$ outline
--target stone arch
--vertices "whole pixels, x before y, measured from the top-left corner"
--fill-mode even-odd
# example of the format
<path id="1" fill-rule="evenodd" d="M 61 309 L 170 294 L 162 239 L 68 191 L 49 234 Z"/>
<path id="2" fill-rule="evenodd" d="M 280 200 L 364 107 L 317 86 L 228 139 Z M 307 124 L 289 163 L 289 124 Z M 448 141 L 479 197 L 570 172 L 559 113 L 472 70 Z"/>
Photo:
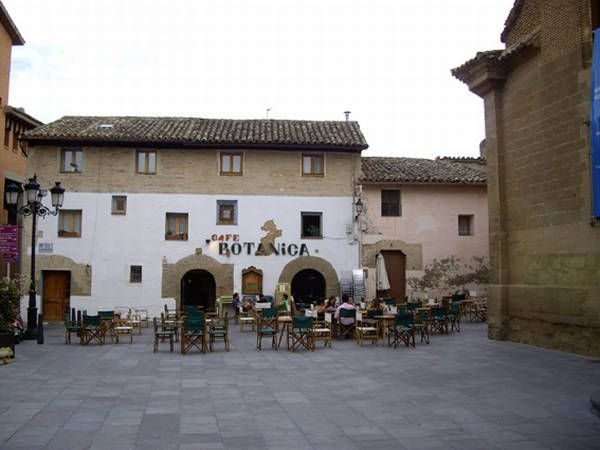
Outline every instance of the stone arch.
<path id="1" fill-rule="evenodd" d="M 362 266 L 375 269 L 376 263 L 376 256 L 383 250 L 398 250 L 403 252 L 406 256 L 406 270 L 423 270 L 423 250 L 421 244 L 409 244 L 401 240 L 381 240 L 372 244 L 364 244 L 362 250 Z"/>
<path id="2" fill-rule="evenodd" d="M 209 256 L 201 254 L 194 254 L 185 257 L 172 264 L 167 263 L 163 264 L 161 297 L 164 298 L 174 298 L 177 306 L 181 308 L 181 287 L 180 283 L 185 274 L 190 271 L 196 269 L 203 269 L 210 273 L 215 279 L 216 298 L 223 295 L 230 295 L 233 291 L 233 264 L 221 264 L 215 259 Z"/>
<path id="3" fill-rule="evenodd" d="M 332 295 L 337 296 L 339 295 L 339 280 L 336 272 L 332 265 L 323 258 L 311 256 L 302 256 L 290 261 L 283 269 L 279 278 L 279 283 L 288 283 L 291 285 L 293 277 L 302 270 L 307 269 L 312 269 L 321 273 L 325 279 L 326 285 L 326 296 L 328 297 Z"/>
<path id="4" fill-rule="evenodd" d="M 70 271 L 71 277 L 70 296 L 91 296 L 91 291 L 92 269 L 90 265 L 76 262 L 70 258 L 60 255 L 36 255 L 36 271 L 35 275 L 36 279 L 36 286 L 40 286 L 41 272 L 47 270 L 59 270 Z M 29 267 L 22 267 L 29 273 L 30 269 Z"/>

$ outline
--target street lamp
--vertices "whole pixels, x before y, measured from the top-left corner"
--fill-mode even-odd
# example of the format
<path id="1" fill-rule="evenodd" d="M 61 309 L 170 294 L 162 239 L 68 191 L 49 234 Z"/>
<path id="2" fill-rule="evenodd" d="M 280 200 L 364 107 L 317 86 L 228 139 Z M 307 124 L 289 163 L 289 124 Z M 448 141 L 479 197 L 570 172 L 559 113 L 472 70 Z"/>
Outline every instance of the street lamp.
<path id="1" fill-rule="evenodd" d="M 10 183 L 5 189 L 6 201 L 7 205 L 17 207 L 17 213 L 26 216 L 33 215 L 31 242 L 31 276 L 27 317 L 27 329 L 25 335 L 27 339 L 35 339 L 37 327 L 36 289 L 35 280 L 35 256 L 36 234 L 37 216 L 44 217 L 48 215 L 57 215 L 63 204 L 65 189 L 60 186 L 60 182 L 55 182 L 55 186 L 50 189 L 52 206 L 55 210 L 52 210 L 42 204 L 42 199 L 47 195 L 47 191 L 42 189 L 37 181 L 37 176 L 35 175 L 22 187 L 14 183 Z M 23 188 L 25 195 L 24 200 L 20 199 L 23 195 Z"/>

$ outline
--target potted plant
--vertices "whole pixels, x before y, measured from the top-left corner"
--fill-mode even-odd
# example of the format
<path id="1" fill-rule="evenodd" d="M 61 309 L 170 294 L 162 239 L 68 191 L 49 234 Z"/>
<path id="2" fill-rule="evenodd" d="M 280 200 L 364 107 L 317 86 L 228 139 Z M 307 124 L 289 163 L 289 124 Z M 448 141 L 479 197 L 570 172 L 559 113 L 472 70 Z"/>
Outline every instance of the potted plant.
<path id="1" fill-rule="evenodd" d="M 14 337 L 13 322 L 20 308 L 20 286 L 18 282 L 8 278 L 0 279 L 0 348 L 9 347 L 14 355 L 14 348 L 15 342 Z"/>

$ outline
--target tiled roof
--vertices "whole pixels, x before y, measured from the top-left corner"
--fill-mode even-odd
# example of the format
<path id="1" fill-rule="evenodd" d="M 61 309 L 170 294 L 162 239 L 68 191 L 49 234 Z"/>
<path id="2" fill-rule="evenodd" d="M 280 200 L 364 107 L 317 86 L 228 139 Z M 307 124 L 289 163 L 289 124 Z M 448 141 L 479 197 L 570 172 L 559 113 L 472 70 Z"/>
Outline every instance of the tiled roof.
<path id="1" fill-rule="evenodd" d="M 11 116 L 16 118 L 30 125 L 31 128 L 37 127 L 42 125 L 44 123 L 27 114 L 23 108 L 17 108 L 7 105 L 5 108 L 5 113 L 7 116 Z"/>
<path id="2" fill-rule="evenodd" d="M 413 183 L 433 183 L 486 184 L 485 160 L 478 158 L 465 159 L 458 161 L 454 158 L 445 159 L 439 158 L 434 160 L 417 158 L 393 157 L 361 157 L 362 174 L 361 181 L 366 182 Z"/>
<path id="3" fill-rule="evenodd" d="M 348 151 L 359 151 L 368 147 L 358 123 L 353 121 L 311 121 L 289 120 L 233 120 L 175 117 L 112 117 L 66 116 L 56 121 L 35 129 L 25 134 L 25 139 L 34 143 L 68 143 L 106 145 L 130 144 L 200 148 L 206 147 L 233 146 L 242 147 L 307 147 Z"/>

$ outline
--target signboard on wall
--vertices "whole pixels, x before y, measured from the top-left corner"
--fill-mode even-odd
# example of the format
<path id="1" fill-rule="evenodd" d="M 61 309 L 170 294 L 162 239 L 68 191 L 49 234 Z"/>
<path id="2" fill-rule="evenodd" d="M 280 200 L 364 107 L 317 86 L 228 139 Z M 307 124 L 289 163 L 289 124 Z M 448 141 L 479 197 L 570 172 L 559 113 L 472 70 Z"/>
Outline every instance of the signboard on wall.
<path id="1" fill-rule="evenodd" d="M 16 262 L 19 260 L 18 239 L 18 227 L 15 225 L 0 225 L 0 252 L 2 255 L 5 262 Z"/>
<path id="2" fill-rule="evenodd" d="M 600 28 L 594 31 L 594 42 L 592 68 L 592 83 L 590 120 L 591 138 L 591 165 L 592 197 L 593 217 L 600 220 Z"/>

